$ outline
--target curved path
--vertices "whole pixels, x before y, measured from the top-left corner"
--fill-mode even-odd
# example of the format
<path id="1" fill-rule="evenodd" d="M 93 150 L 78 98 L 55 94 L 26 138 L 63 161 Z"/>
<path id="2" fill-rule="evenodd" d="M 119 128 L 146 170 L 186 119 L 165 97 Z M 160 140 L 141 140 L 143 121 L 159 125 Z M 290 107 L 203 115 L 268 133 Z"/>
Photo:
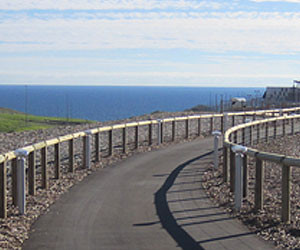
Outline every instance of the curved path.
<path id="1" fill-rule="evenodd" d="M 25 242 L 24 249 L 95 249 L 115 250 L 172 249 L 272 249 L 270 245 L 258 238 L 235 219 L 228 217 L 224 211 L 220 209 L 209 200 L 201 187 L 201 177 L 205 168 L 212 160 L 211 150 L 213 143 L 212 138 L 208 138 L 185 143 L 178 144 L 163 149 L 133 156 L 111 167 L 99 170 L 86 178 L 80 183 L 75 186 L 50 208 L 50 212 L 40 217 L 34 225 L 29 240 Z"/>

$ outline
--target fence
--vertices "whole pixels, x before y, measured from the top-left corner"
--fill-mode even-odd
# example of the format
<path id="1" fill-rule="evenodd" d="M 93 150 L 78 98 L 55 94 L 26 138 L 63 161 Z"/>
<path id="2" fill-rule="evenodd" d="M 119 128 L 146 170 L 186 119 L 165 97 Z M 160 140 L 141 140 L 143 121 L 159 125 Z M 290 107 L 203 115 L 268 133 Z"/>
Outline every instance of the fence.
<path id="1" fill-rule="evenodd" d="M 282 172 L 281 194 L 282 198 L 281 205 L 281 218 L 283 222 L 288 223 L 290 222 L 290 201 L 291 179 L 291 167 L 300 167 L 300 159 L 279 154 L 264 152 L 251 148 L 251 145 L 264 141 L 268 141 L 270 137 L 275 138 L 279 136 L 284 136 L 288 134 L 292 135 L 300 132 L 300 128 L 299 123 L 300 119 L 300 115 L 294 114 L 290 116 L 283 115 L 285 116 L 271 118 L 247 123 L 233 127 L 226 131 L 224 138 L 223 151 L 223 175 L 224 181 L 230 183 L 230 189 L 235 195 L 236 209 L 240 210 L 242 196 L 246 199 L 248 191 L 248 157 L 253 157 L 255 161 L 255 177 L 254 206 L 257 211 L 263 209 L 264 203 L 263 195 L 264 185 L 264 162 L 271 162 L 281 164 Z M 240 156 L 244 156 L 242 161 Z M 249 145 L 249 147 L 244 146 Z"/>
<path id="2" fill-rule="evenodd" d="M 188 138 L 192 136 L 199 136 L 204 133 L 211 134 L 215 129 L 219 129 L 223 132 L 229 127 L 245 121 L 249 117 L 260 117 L 277 116 L 283 113 L 299 112 L 300 108 L 290 108 L 292 109 L 274 110 L 266 110 L 251 112 L 241 112 L 222 114 L 210 114 L 170 118 L 159 120 L 142 121 L 97 128 L 82 132 L 61 136 L 57 138 L 34 144 L 5 154 L 0 156 L 0 218 L 7 218 L 7 198 L 11 194 L 13 205 L 18 206 L 21 214 L 26 213 L 26 195 L 35 195 L 37 188 L 37 181 L 39 181 L 41 189 L 49 189 L 49 165 L 52 164 L 54 169 L 54 179 L 61 178 L 61 166 L 62 161 L 67 161 L 66 170 L 71 173 L 75 171 L 75 161 L 80 160 L 80 154 L 82 158 L 81 164 L 83 168 L 90 168 L 91 164 L 92 153 L 94 153 L 94 161 L 98 162 L 100 158 L 101 145 L 100 140 L 100 135 L 106 133 L 106 137 L 101 138 L 107 141 L 107 156 L 112 156 L 115 152 L 117 139 L 121 144 L 121 153 L 126 153 L 129 145 L 131 136 L 128 136 L 128 131 L 131 127 L 134 131 L 133 149 L 137 149 L 141 144 L 146 142 L 150 147 L 156 138 L 156 144 L 160 144 L 167 140 L 172 141 L 176 140 L 179 134 L 184 138 Z M 142 129 L 149 132 L 145 139 L 144 137 L 142 143 L 139 131 Z M 67 146 L 67 151 L 62 158 L 61 145 Z M 118 130 L 122 134 L 121 138 L 114 138 L 114 133 Z M 168 138 L 165 133 L 167 129 L 171 131 L 171 136 Z M 79 147 L 78 155 L 75 152 L 75 142 Z M 202 127 L 208 123 L 208 128 Z M 39 178 L 37 178 L 37 171 L 39 171 Z M 177 126 L 180 124 L 184 123 L 184 126 Z M 82 143 L 77 140 L 82 138 Z M 184 133 L 178 133 L 183 129 Z M 228 121 L 231 116 L 231 122 Z M 242 116 L 242 120 L 238 118 Z M 204 123 L 204 120 L 209 122 Z"/>

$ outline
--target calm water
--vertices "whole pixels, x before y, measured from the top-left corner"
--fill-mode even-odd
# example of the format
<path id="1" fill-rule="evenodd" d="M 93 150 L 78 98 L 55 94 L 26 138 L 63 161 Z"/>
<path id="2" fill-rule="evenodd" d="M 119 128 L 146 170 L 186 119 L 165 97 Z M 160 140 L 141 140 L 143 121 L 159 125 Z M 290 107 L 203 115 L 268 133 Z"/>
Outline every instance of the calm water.
<path id="1" fill-rule="evenodd" d="M 262 96 L 264 88 L 216 88 L 172 87 L 119 87 L 97 86 L 18 86 L 0 85 L 0 91 L 1 95 L 0 102 L 0 107 L 5 107 L 33 114 L 47 116 L 70 117 L 93 120 L 104 121 L 121 119 L 153 112 L 158 110 L 163 111 L 181 111 L 200 104 L 213 106 L 217 100 L 221 100 L 221 95 L 228 100 L 232 97 L 236 96 L 243 97 L 249 97 Z"/>

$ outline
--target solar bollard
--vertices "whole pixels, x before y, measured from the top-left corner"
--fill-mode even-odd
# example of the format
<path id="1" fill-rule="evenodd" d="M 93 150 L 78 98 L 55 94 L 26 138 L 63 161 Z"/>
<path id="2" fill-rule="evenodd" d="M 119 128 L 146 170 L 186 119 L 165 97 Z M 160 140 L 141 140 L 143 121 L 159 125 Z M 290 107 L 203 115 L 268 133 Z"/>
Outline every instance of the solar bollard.
<path id="1" fill-rule="evenodd" d="M 26 190 L 25 192 L 26 186 L 26 176 L 25 172 L 26 158 L 28 156 L 29 152 L 23 149 L 18 149 L 14 152 L 17 157 L 17 173 L 16 171 L 17 177 L 17 197 L 16 195 L 17 201 L 17 205 L 19 209 L 19 213 L 22 215 L 26 213 Z"/>
<path id="2" fill-rule="evenodd" d="M 235 187 L 234 191 L 235 203 L 235 209 L 236 211 L 240 211 L 242 205 L 243 189 L 243 163 L 242 159 L 244 155 L 248 148 L 240 145 L 236 145 L 232 147 L 232 150 L 235 154 L 235 164 L 236 168 L 235 173 Z"/>
<path id="3" fill-rule="evenodd" d="M 214 136 L 214 168 L 217 169 L 218 169 L 219 163 L 218 147 L 219 143 L 219 137 L 222 135 L 221 132 L 216 130 L 217 131 L 213 131 L 212 135 Z"/>
<path id="4" fill-rule="evenodd" d="M 90 130 L 86 130 L 88 131 L 85 131 L 84 144 L 84 168 L 90 169 L 91 167 L 91 138 L 92 134 Z"/>

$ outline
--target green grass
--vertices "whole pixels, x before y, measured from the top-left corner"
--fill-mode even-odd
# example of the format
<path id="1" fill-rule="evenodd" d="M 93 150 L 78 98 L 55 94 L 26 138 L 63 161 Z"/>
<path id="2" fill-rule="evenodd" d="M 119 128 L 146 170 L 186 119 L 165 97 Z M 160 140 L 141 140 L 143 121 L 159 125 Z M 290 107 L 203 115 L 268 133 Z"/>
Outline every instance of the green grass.
<path id="1" fill-rule="evenodd" d="M 31 115 L 8 109 L 4 108 L 0 108 L 0 132 L 19 132 L 29 130 L 33 130 L 44 129 L 61 125 L 74 125 L 86 123 L 91 123 L 94 121 L 90 121 L 78 119 L 71 119 L 51 117 L 47 117 L 37 116 Z"/>

